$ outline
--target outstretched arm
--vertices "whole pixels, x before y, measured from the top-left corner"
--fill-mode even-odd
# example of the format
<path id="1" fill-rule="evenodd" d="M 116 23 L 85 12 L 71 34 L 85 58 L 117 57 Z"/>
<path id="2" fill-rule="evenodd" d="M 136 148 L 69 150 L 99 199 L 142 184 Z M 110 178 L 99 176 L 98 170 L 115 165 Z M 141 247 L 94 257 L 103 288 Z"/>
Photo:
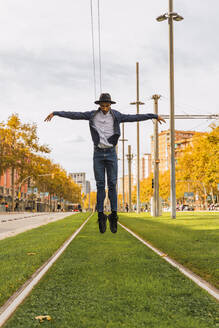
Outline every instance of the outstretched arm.
<path id="1" fill-rule="evenodd" d="M 165 119 L 162 118 L 162 117 L 158 115 L 157 121 L 161 124 L 163 123 L 161 122 L 166 123 Z"/>
<path id="2" fill-rule="evenodd" d="M 50 114 L 46 117 L 44 121 L 46 122 L 47 121 L 51 121 L 51 120 L 53 117 L 54 116 L 52 112 L 51 114 Z"/>
<path id="3" fill-rule="evenodd" d="M 52 117 L 56 115 L 61 117 L 68 118 L 74 120 L 89 120 L 92 112 L 91 111 L 83 112 L 79 112 L 61 111 L 55 111 L 48 115 L 44 121 L 51 121 Z"/>
<path id="4" fill-rule="evenodd" d="M 162 117 L 155 114 L 150 114 L 152 113 L 146 114 L 126 114 L 120 113 L 121 115 L 120 119 L 122 123 L 123 122 L 135 122 L 142 121 L 150 119 L 157 119 L 160 124 L 165 123 L 167 122 L 162 118 Z"/>

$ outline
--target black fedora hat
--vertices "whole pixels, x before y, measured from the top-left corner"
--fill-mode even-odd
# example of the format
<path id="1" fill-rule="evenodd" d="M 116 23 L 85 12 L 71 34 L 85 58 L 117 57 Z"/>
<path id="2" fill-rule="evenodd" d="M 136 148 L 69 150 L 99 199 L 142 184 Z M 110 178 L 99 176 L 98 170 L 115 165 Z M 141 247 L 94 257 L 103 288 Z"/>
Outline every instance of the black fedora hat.
<path id="1" fill-rule="evenodd" d="M 100 104 L 102 102 L 107 102 L 113 104 L 117 103 L 113 101 L 112 102 L 111 97 L 109 93 L 102 93 L 99 98 L 99 100 L 95 101 L 95 104 Z"/>

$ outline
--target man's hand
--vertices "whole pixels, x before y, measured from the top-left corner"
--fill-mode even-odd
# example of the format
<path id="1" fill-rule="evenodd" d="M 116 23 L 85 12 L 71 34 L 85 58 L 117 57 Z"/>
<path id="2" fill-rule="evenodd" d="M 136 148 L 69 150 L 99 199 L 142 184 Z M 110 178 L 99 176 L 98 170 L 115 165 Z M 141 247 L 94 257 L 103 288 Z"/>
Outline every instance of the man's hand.
<path id="1" fill-rule="evenodd" d="M 48 115 L 44 121 L 46 122 L 47 121 L 51 121 L 52 117 L 53 119 L 54 114 L 52 113 Z"/>
<path id="2" fill-rule="evenodd" d="M 162 118 L 162 117 L 158 115 L 157 121 L 161 124 L 163 123 L 161 122 L 166 123 L 165 119 Z"/>

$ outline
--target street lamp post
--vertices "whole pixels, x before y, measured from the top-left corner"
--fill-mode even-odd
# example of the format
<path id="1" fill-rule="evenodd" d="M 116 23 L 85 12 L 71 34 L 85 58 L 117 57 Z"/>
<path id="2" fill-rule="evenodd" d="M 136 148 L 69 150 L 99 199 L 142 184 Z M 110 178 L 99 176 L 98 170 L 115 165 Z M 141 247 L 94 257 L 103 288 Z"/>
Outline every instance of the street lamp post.
<path id="1" fill-rule="evenodd" d="M 170 72 L 169 70 L 170 82 L 170 131 L 171 165 L 171 215 L 174 220 L 176 217 L 176 199 L 175 176 L 175 132 L 174 109 L 174 58 L 173 35 L 173 20 L 175 21 L 179 21 L 183 20 L 183 17 L 174 12 L 173 11 L 173 0 L 169 0 L 169 12 L 157 17 L 157 21 L 160 22 L 165 21 L 163 20 L 168 20 L 169 28 L 169 64 Z"/>

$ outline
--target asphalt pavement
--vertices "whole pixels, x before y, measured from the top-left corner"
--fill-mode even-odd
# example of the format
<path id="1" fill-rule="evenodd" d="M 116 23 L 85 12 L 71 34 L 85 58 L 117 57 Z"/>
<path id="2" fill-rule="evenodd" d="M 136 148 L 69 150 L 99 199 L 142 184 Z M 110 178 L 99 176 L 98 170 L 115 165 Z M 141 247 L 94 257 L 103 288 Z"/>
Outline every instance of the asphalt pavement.
<path id="1" fill-rule="evenodd" d="M 11 214 L 5 213 L 0 213 L 0 240 L 1 240 L 8 237 L 14 236 L 22 232 L 41 226 L 64 218 L 68 216 L 73 214 L 73 212 L 67 212 L 35 213 L 23 212 L 21 213 L 15 213 Z"/>

